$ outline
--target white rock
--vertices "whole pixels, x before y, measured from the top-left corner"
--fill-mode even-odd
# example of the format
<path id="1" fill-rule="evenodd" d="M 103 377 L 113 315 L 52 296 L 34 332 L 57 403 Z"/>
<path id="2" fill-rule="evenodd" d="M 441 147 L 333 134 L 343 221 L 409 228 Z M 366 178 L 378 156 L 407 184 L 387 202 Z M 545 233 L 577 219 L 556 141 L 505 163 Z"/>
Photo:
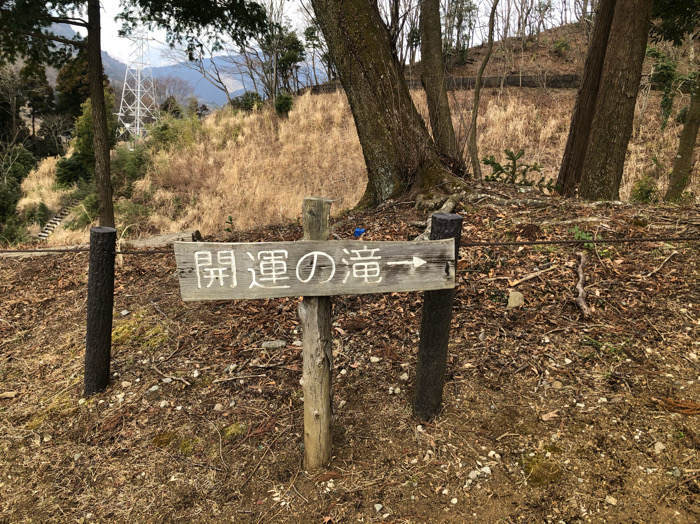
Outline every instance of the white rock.
<path id="1" fill-rule="evenodd" d="M 666 448 L 666 446 L 661 442 L 656 442 L 654 445 L 654 450 L 656 454 L 659 454 L 663 452 Z"/>
<path id="2" fill-rule="evenodd" d="M 496 460 L 500 461 L 501 457 L 502 456 L 493 450 L 488 453 L 488 457 Z"/>
<path id="3" fill-rule="evenodd" d="M 394 394 L 399 394 L 401 392 L 401 388 L 399 387 L 395 387 L 394 390 Z"/>
<path id="4" fill-rule="evenodd" d="M 162 382 L 168 384 L 173 382 L 173 379 L 169 377 L 166 377 L 162 379 Z"/>
<path id="5" fill-rule="evenodd" d="M 383 508 L 383 505 L 378 503 L 373 505 L 376 512 L 380 512 Z"/>
<path id="6" fill-rule="evenodd" d="M 121 385 L 123 388 L 127 388 L 131 386 L 131 382 L 126 381 L 122 381 Z"/>
<path id="7" fill-rule="evenodd" d="M 377 363 L 381 361 L 381 357 L 371 356 L 369 360 L 370 360 L 371 363 Z"/>
<path id="8" fill-rule="evenodd" d="M 617 499 L 614 497 L 610 495 L 608 495 L 607 497 L 606 495 L 605 502 L 607 503 L 614 506 L 617 505 Z"/>
<path id="9" fill-rule="evenodd" d="M 169 406 L 169 402 L 165 400 L 161 401 L 160 404 L 159 404 L 161 408 L 164 408 Z"/>
<path id="10" fill-rule="evenodd" d="M 393 387 L 389 387 L 389 395 L 392 395 L 394 393 L 394 389 Z"/>
<path id="11" fill-rule="evenodd" d="M 341 369 L 339 373 L 341 374 L 339 375 L 343 375 L 343 376 L 347 374 L 347 370 L 343 368 L 344 369 Z"/>
<path id="12" fill-rule="evenodd" d="M 270 341 L 266 341 L 262 343 L 261 347 L 264 349 L 279 349 L 284 348 L 287 344 L 287 342 L 283 340 L 274 340 Z"/>
<path id="13" fill-rule="evenodd" d="M 234 407 L 236 404 L 235 400 L 231 400 L 229 404 L 229 407 Z"/>
<path id="14" fill-rule="evenodd" d="M 120 315 L 123 317 L 129 315 L 130 313 L 131 312 L 125 309 L 120 311 Z"/>
<path id="15" fill-rule="evenodd" d="M 482 472 L 486 475 L 491 475 L 491 470 L 489 466 L 485 466 L 481 468 L 481 472 Z"/>
<path id="16" fill-rule="evenodd" d="M 344 407 L 347 403 L 346 400 L 340 400 L 338 404 L 338 409 L 340 409 Z"/>
<path id="17" fill-rule="evenodd" d="M 82 405 L 86 403 L 86 399 L 84 398 L 80 398 L 78 402 L 79 405 Z"/>
<path id="18" fill-rule="evenodd" d="M 157 385 L 155 385 L 148 389 L 149 392 L 155 392 L 159 390 L 159 386 Z"/>
<path id="19" fill-rule="evenodd" d="M 509 293 L 507 306 L 506 307 L 507 310 L 513 309 L 522 306 L 524 303 L 524 296 L 521 292 L 511 290 Z"/>
<path id="20" fill-rule="evenodd" d="M 458 503 L 458 499 L 456 498 L 452 498 L 451 501 L 450 501 L 452 505 L 456 505 Z"/>
<path id="21" fill-rule="evenodd" d="M 192 377 L 194 378 L 198 378 L 200 375 L 200 371 L 198 370 L 194 370 L 192 373 Z"/>
<path id="22" fill-rule="evenodd" d="M 446 488 L 445 487 L 442 491 L 442 495 L 446 495 L 445 496 L 449 494 L 449 490 Z"/>
<path id="23" fill-rule="evenodd" d="M 214 411 L 223 411 L 224 407 L 221 403 L 217 403 L 214 407 Z"/>
<path id="24" fill-rule="evenodd" d="M 399 379 L 403 381 L 408 381 L 409 379 L 409 374 L 406 372 L 404 372 L 404 373 L 400 375 Z"/>
<path id="25" fill-rule="evenodd" d="M 479 471 L 477 470 L 473 470 L 469 472 L 468 477 L 469 479 L 474 480 L 479 476 Z"/>

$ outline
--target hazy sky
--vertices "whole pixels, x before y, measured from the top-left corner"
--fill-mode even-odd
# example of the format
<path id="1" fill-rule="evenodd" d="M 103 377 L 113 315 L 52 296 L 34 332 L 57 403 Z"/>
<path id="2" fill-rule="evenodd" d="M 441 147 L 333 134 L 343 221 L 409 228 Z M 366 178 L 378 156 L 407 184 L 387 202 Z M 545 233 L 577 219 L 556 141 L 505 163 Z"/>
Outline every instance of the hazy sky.
<path id="1" fill-rule="evenodd" d="M 121 24 L 113 19 L 120 12 L 119 0 L 101 0 L 102 8 L 101 24 L 102 28 L 102 49 L 118 60 L 125 62 L 129 61 L 130 44 L 128 40 L 117 36 Z M 151 50 L 150 57 L 152 66 L 166 65 L 171 62 L 161 54 L 169 47 L 165 43 L 165 31 L 154 31 L 149 34 L 154 39 L 150 43 Z M 302 18 L 299 5 L 297 0 L 286 0 L 286 12 L 290 23 L 298 29 L 303 27 Z"/>

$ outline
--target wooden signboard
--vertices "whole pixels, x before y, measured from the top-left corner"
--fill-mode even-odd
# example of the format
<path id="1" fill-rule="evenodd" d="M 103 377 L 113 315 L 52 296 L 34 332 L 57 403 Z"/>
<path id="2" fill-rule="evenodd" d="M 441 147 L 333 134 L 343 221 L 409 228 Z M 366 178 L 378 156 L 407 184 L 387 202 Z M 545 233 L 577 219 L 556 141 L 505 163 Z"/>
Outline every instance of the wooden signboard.
<path id="1" fill-rule="evenodd" d="M 377 242 L 357 240 L 256 243 L 227 243 L 175 242 L 174 247 L 182 298 L 186 301 L 275 298 L 289 296 L 320 296 L 450 289 L 455 287 L 455 256 L 454 239 L 427 241 L 383 241 Z"/>

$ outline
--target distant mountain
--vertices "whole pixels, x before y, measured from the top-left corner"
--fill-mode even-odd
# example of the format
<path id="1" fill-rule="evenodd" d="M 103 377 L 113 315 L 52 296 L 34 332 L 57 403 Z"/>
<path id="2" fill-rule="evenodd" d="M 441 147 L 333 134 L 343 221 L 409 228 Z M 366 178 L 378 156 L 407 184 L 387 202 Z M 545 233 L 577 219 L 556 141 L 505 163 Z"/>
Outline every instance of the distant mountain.
<path id="1" fill-rule="evenodd" d="M 200 102 L 212 106 L 221 106 L 227 103 L 226 95 L 206 79 L 197 71 L 182 63 L 172 65 L 153 67 L 152 72 L 154 79 L 169 77 L 175 77 L 186 81 L 194 89 L 194 94 Z M 124 79 L 126 65 L 120 61 L 110 56 L 107 52 L 102 51 L 103 69 L 112 82 L 121 85 Z M 240 75 L 229 75 L 227 79 L 231 96 L 237 96 L 248 90 L 255 90 L 247 76 L 241 79 Z M 303 70 L 300 74 L 300 83 L 307 84 L 307 75 Z M 323 82 L 326 78 L 325 74 L 318 74 L 319 81 Z M 212 59 L 207 59 L 204 66 L 209 66 Z"/>

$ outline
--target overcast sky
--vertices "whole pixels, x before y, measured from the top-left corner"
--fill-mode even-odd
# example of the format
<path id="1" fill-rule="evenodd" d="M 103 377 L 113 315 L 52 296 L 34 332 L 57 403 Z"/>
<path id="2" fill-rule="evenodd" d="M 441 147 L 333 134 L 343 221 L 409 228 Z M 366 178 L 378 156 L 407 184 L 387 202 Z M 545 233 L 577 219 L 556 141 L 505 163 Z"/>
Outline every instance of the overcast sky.
<path id="1" fill-rule="evenodd" d="M 130 47 L 129 40 L 119 37 L 118 33 L 121 24 L 113 19 L 120 12 L 119 0 L 101 0 L 102 8 L 101 24 L 102 30 L 102 49 L 111 56 L 125 63 L 129 61 Z M 165 43 L 165 31 L 155 31 L 148 34 L 154 39 L 150 43 L 151 50 L 150 57 L 152 66 L 166 65 L 171 62 L 161 54 L 169 47 Z M 298 30 L 302 28 L 303 24 L 297 0 L 288 0 L 286 10 L 289 20 Z"/>

